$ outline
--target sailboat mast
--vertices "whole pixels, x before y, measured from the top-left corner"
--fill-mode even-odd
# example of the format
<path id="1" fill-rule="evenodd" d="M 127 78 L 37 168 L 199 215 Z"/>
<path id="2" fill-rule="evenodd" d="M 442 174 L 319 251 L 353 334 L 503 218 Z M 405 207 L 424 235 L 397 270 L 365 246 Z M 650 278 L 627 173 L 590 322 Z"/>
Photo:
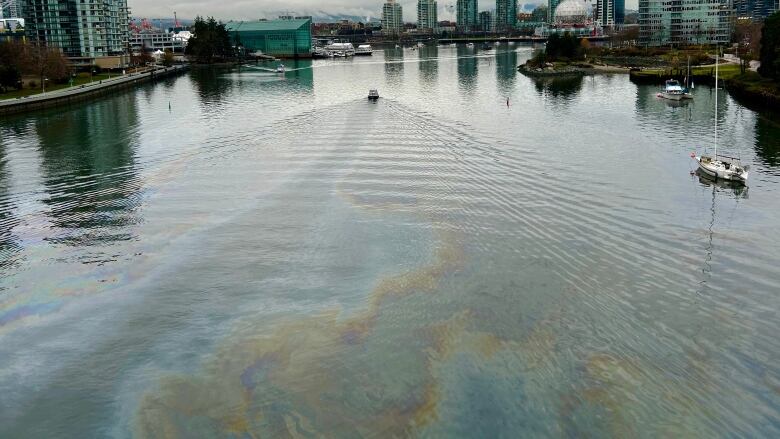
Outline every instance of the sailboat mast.
<path id="1" fill-rule="evenodd" d="M 717 160 L 717 155 L 718 133 L 718 57 L 719 53 L 716 53 L 715 74 L 715 154 L 714 159 Z"/>
<path id="2" fill-rule="evenodd" d="M 690 54 L 688 57 L 687 67 L 686 82 L 686 88 L 689 88 L 690 76 Z"/>

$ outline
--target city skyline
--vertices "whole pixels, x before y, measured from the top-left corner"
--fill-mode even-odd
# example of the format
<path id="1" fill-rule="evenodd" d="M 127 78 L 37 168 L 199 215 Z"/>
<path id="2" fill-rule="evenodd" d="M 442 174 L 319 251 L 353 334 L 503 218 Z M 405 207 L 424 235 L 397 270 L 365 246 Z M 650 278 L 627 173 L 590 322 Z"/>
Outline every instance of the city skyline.
<path id="1" fill-rule="evenodd" d="M 242 0 L 214 3 L 201 0 L 165 3 L 152 0 L 127 0 L 132 16 L 154 18 L 173 17 L 173 11 L 177 12 L 179 18 L 191 19 L 198 15 L 203 16 L 213 16 L 221 21 L 236 20 L 249 20 L 263 18 L 272 19 L 282 15 L 308 15 L 321 20 L 331 17 L 358 17 L 364 19 L 380 20 L 384 0 L 334 0 L 323 3 L 309 0 L 262 0 L 251 2 Z M 456 0 L 438 2 L 437 13 L 439 20 L 456 20 Z M 398 0 L 397 3 L 403 7 L 403 22 L 417 23 L 417 0 Z M 532 6 L 547 5 L 547 0 L 527 0 L 518 2 L 517 11 L 531 12 Z M 495 1 L 479 1 L 479 11 L 495 9 Z M 638 10 L 638 0 L 626 0 L 625 9 Z"/>

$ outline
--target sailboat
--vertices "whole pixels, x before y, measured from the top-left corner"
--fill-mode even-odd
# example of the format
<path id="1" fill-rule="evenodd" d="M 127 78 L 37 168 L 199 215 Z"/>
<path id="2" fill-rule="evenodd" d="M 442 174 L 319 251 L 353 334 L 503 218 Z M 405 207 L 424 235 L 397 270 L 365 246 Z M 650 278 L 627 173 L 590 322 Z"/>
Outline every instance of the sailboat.
<path id="1" fill-rule="evenodd" d="M 709 177 L 742 183 L 747 184 L 749 166 L 743 166 L 739 158 L 731 157 L 717 154 L 718 122 L 718 115 L 717 111 L 718 105 L 718 54 L 716 54 L 715 73 L 715 136 L 714 155 L 706 155 L 696 156 L 695 152 L 691 153 L 691 157 L 697 161 L 700 171 Z"/>
<path id="2" fill-rule="evenodd" d="M 692 81 L 691 80 L 690 57 L 688 55 L 687 69 L 687 73 L 685 79 L 685 88 L 681 91 L 683 91 L 682 98 L 685 99 L 693 99 L 693 95 L 690 90 Z"/>

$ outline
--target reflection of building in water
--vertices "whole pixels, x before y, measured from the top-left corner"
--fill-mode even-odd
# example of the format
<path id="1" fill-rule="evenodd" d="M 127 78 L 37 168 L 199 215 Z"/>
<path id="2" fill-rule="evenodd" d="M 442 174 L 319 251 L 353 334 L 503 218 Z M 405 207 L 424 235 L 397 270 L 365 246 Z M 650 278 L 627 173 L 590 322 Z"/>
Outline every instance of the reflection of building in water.
<path id="1" fill-rule="evenodd" d="M 496 68 L 497 80 L 499 91 L 502 95 L 509 95 L 514 87 L 516 75 L 517 75 L 517 52 L 513 50 L 509 51 L 498 51 L 496 54 Z"/>
<path id="2" fill-rule="evenodd" d="M 134 170 L 137 116 L 135 96 L 131 93 L 124 93 L 109 99 L 86 105 L 52 116 L 39 118 L 35 123 L 41 149 L 44 184 L 49 197 L 43 202 L 49 206 L 47 213 L 56 228 L 49 240 L 74 245 L 105 245 L 116 241 L 129 239 L 133 236 L 132 226 L 140 221 L 136 210 L 142 201 L 139 193 L 141 184 Z"/>
<path id="3" fill-rule="evenodd" d="M 456 50 L 458 58 L 457 62 L 458 84 L 461 89 L 468 92 L 475 92 L 477 74 L 477 60 L 474 55 L 474 49 L 466 47 L 465 45 L 458 45 Z"/>
<path id="4" fill-rule="evenodd" d="M 418 52 L 419 60 L 418 66 L 421 79 L 425 82 L 431 84 L 436 82 L 438 75 L 438 46 L 434 45 L 419 48 Z"/>
<path id="5" fill-rule="evenodd" d="M 384 67 L 386 79 L 387 82 L 392 85 L 400 85 L 403 78 L 404 64 L 404 52 L 402 48 L 392 49 L 394 48 L 388 48 L 384 50 L 384 56 L 385 62 Z"/>

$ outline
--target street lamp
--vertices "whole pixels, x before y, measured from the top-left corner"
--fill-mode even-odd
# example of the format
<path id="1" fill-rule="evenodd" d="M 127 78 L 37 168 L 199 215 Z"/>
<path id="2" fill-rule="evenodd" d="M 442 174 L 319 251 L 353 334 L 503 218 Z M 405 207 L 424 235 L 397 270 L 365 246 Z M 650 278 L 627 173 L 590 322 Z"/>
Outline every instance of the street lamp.
<path id="1" fill-rule="evenodd" d="M 48 82 L 48 78 L 44 77 L 42 83 L 43 92 L 43 96 L 45 96 L 45 84 L 47 80 Z"/>

